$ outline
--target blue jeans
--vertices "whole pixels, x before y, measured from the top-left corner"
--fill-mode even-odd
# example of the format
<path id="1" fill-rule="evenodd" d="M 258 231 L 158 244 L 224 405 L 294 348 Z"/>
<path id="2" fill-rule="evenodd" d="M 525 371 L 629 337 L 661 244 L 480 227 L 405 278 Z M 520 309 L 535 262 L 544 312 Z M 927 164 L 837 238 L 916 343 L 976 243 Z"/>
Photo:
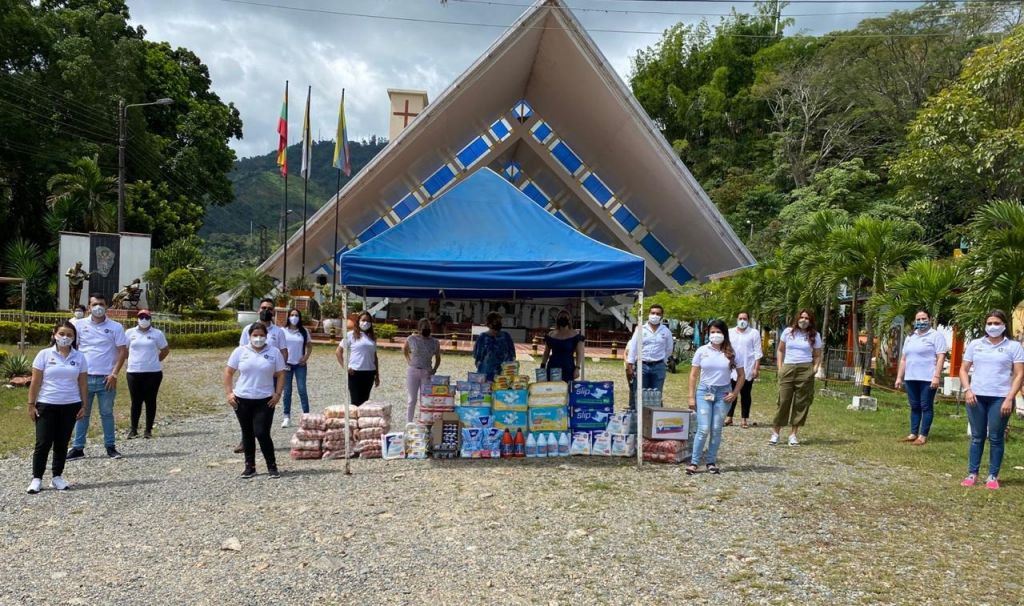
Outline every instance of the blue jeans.
<path id="1" fill-rule="evenodd" d="M 994 396 L 982 396 L 978 395 L 976 405 L 966 407 L 971 433 L 968 469 L 968 474 L 977 474 L 979 470 L 985 442 L 986 434 L 990 445 L 989 458 L 989 475 L 998 477 L 1004 453 L 1004 436 L 1009 417 L 1001 414 L 1000 409 L 1005 398 Z"/>
<path id="2" fill-rule="evenodd" d="M 665 380 L 667 367 L 665 362 L 661 361 L 653 364 L 644 363 L 642 377 L 643 389 L 655 389 L 662 390 Z M 636 408 L 636 395 L 637 381 L 635 379 L 630 382 L 630 389 L 629 408 L 635 410 Z"/>
<path id="3" fill-rule="evenodd" d="M 700 384 L 696 391 L 696 416 L 697 426 L 692 449 L 691 464 L 699 465 L 706 460 L 706 464 L 716 464 L 718 450 L 720 446 L 724 424 L 730 405 L 724 399 L 731 389 L 730 385 L 718 386 L 707 386 Z M 710 433 L 710 438 L 705 457 L 703 455 L 704 445 Z M 713 401 L 705 400 L 705 395 L 711 393 L 714 397 Z"/>
<path id="4" fill-rule="evenodd" d="M 286 368 L 285 373 L 285 382 L 283 398 L 283 416 L 290 416 L 292 397 L 292 379 L 293 375 L 298 388 L 298 393 L 302 410 L 305 415 L 310 412 L 307 389 L 307 365 L 293 365 L 289 364 Z"/>
<path id="5" fill-rule="evenodd" d="M 931 388 L 930 381 L 909 380 L 904 383 L 911 410 L 910 421 L 910 434 L 927 437 L 933 420 L 933 408 L 937 390 Z"/>
<path id="6" fill-rule="evenodd" d="M 106 376 L 89 375 L 87 381 L 87 394 L 84 417 L 76 421 L 74 438 L 72 446 L 76 449 L 84 449 L 89 426 L 94 398 L 98 400 L 105 445 L 112 448 L 115 444 L 115 422 L 113 409 L 116 395 L 116 389 L 107 389 L 105 385 Z"/>

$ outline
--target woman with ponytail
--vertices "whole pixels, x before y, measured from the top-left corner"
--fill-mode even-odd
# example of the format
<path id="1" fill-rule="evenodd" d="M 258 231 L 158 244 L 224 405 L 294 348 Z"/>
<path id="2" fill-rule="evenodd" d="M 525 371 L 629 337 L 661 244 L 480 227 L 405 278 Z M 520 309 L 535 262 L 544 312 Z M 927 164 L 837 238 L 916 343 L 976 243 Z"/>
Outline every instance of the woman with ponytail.
<path id="1" fill-rule="evenodd" d="M 717 319 L 710 322 L 708 335 L 709 343 L 700 347 L 694 354 L 689 381 L 689 409 L 696 411 L 697 427 L 692 449 L 691 463 L 685 471 L 689 475 L 697 472 L 702 460 L 706 460 L 707 472 L 718 475 L 717 456 L 720 445 L 725 419 L 731 404 L 736 401 L 745 381 L 744 359 L 733 348 L 730 342 L 728 327 L 723 321 Z M 737 379 L 734 385 L 731 380 L 731 374 L 735 371 Z M 705 442 L 709 442 L 705 454 L 704 449 Z"/>

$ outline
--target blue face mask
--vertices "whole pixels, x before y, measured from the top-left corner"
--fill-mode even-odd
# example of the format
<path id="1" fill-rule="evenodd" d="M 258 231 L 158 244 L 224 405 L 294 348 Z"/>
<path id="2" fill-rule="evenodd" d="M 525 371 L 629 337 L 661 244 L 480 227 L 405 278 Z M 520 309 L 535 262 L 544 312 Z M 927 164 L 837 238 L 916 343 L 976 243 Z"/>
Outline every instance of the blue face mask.
<path id="1" fill-rule="evenodd" d="M 914 323 L 914 329 L 918 331 L 925 331 L 930 328 L 930 322 L 927 320 L 916 320 Z"/>

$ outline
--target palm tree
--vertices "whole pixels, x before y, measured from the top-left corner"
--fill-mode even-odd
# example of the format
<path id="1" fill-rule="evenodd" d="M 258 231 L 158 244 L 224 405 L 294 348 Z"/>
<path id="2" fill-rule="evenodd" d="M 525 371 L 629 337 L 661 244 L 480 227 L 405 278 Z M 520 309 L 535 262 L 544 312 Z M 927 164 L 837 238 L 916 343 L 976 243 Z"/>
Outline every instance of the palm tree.
<path id="1" fill-rule="evenodd" d="M 956 322 L 962 326 L 975 326 L 983 315 L 993 308 L 1004 309 L 1010 316 L 1009 334 L 1014 334 L 1012 312 L 1024 297 L 1024 206 L 1018 201 L 996 201 L 978 210 L 970 224 L 972 247 L 966 258 L 966 272 L 970 283 L 955 308 Z"/>
<path id="2" fill-rule="evenodd" d="M 116 209 L 111 200 L 116 191 L 117 183 L 113 177 L 104 177 L 98 165 L 98 156 L 80 158 L 70 163 L 71 172 L 54 175 L 48 182 L 47 186 L 51 193 L 47 201 L 51 212 L 47 220 L 49 225 L 54 232 L 62 230 L 95 231 L 113 231 L 116 227 Z"/>
<path id="3" fill-rule="evenodd" d="M 922 258 L 911 262 L 904 271 L 889 282 L 886 292 L 876 294 L 868 305 L 879 314 L 883 321 L 890 321 L 901 316 L 906 319 L 912 318 L 917 311 L 923 309 L 937 322 L 944 324 L 951 322 L 953 309 L 958 297 L 965 284 L 965 273 L 961 264 L 951 259 L 936 260 Z"/>
<path id="4" fill-rule="evenodd" d="M 236 304 L 239 304 L 247 310 L 252 310 L 252 300 L 266 296 L 274 288 L 274 280 L 268 275 L 259 271 L 254 267 L 240 269 L 235 276 L 234 284 L 234 288 L 238 289 L 239 293 L 235 300 Z"/>
<path id="5" fill-rule="evenodd" d="M 28 308 L 35 310 L 51 310 L 55 299 L 55 268 L 57 264 L 57 251 L 53 249 L 42 251 L 38 245 L 23 238 L 18 237 L 11 240 L 5 245 L 3 253 L 4 262 L 3 267 L 5 273 L 11 276 L 24 279 L 26 283 L 26 301 Z M 16 290 L 12 289 L 11 298 L 0 303 L 20 305 L 20 285 Z"/>
<path id="6" fill-rule="evenodd" d="M 849 225 L 849 216 L 846 211 L 839 209 L 825 209 L 809 215 L 805 223 L 793 231 L 785 244 L 791 260 L 788 267 L 792 275 L 803 277 L 803 283 L 800 288 L 800 305 L 823 308 L 821 324 L 822 339 L 827 340 L 832 304 L 836 301 L 838 288 L 844 277 L 836 268 L 830 256 L 831 252 L 823 243 L 838 229 Z"/>

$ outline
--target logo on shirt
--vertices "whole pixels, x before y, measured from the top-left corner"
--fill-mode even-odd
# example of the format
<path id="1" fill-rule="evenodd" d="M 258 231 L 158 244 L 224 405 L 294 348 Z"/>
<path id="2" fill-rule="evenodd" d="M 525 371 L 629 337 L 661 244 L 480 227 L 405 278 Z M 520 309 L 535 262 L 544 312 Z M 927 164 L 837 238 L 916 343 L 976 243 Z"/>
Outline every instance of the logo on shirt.
<path id="1" fill-rule="evenodd" d="M 1002 352 L 1004 351 L 1004 347 L 999 347 L 998 349 L 997 347 L 997 352 L 1003 353 Z"/>
<path id="2" fill-rule="evenodd" d="M 57 364 L 57 360 L 53 358 L 50 358 L 48 362 L 48 365 L 55 365 Z"/>
<path id="3" fill-rule="evenodd" d="M 72 366 L 76 366 L 76 362 L 75 361 L 71 361 L 70 364 Z"/>
<path id="4" fill-rule="evenodd" d="M 269 354 L 263 354 L 263 356 L 265 359 L 269 359 Z"/>
<path id="5" fill-rule="evenodd" d="M 104 331 L 104 333 L 109 333 L 111 332 L 110 329 L 105 328 Z"/>

